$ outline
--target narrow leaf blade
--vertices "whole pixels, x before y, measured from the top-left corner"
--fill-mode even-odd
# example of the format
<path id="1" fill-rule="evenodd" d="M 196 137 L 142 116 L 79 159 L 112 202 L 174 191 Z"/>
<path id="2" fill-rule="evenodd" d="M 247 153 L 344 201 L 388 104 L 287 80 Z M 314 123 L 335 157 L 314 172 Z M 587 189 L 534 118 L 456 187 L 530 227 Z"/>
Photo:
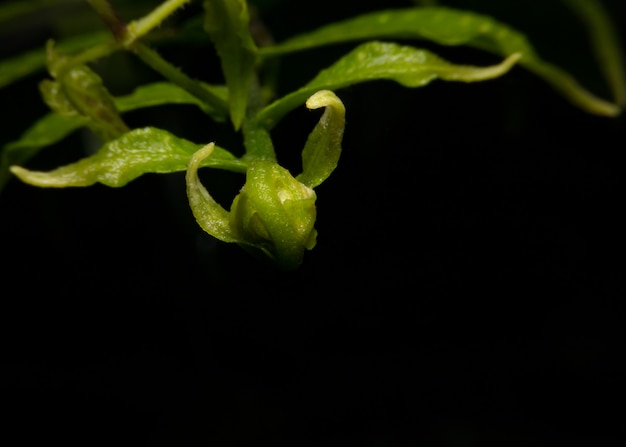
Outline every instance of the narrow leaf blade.
<path id="1" fill-rule="evenodd" d="M 87 120 L 82 117 L 67 117 L 54 113 L 49 113 L 38 120 L 26 130 L 20 138 L 5 145 L 2 151 L 0 162 L 0 191 L 11 177 L 10 166 L 23 164 L 33 157 L 42 149 L 58 142 L 80 128 L 86 126 Z M 115 105 L 121 113 L 143 108 L 167 104 L 189 104 L 196 105 L 211 115 L 212 110 L 206 109 L 205 104 L 177 85 L 166 82 L 157 82 L 138 87 L 131 94 L 114 98 Z M 224 98 L 226 95 L 226 90 L 217 86 L 206 86 Z"/>
<path id="2" fill-rule="evenodd" d="M 216 110 L 206 107 L 206 104 L 176 84 L 168 82 L 157 82 L 137 87 L 131 94 L 115 98 L 115 103 L 120 112 L 124 112 L 153 106 L 157 106 L 167 104 L 190 104 L 198 106 L 210 116 L 217 121 L 221 120 L 221 114 Z M 222 99 L 226 100 L 227 96 L 227 89 L 223 86 L 216 86 L 203 84 L 203 86 Z"/>
<path id="3" fill-rule="evenodd" d="M 42 48 L 29 51 L 8 59 L 0 61 L 0 88 L 5 87 L 23 78 L 38 72 L 44 71 L 46 61 L 45 50 L 42 45 Z M 106 32 L 98 32 L 96 33 L 83 35 L 66 39 L 59 41 L 57 46 L 59 50 L 68 53 L 74 53 L 106 42 L 110 40 L 110 33 Z"/>
<path id="4" fill-rule="evenodd" d="M 205 28 L 213 40 L 222 63 L 222 68 L 228 89 L 231 120 L 236 129 L 240 128 L 246 113 L 248 96 L 257 56 L 257 48 L 249 32 L 249 14 L 246 0 L 204 0 L 205 14 Z"/>
<path id="5" fill-rule="evenodd" d="M 343 21 L 324 26 L 310 32 L 296 36 L 274 46 L 260 48 L 260 57 L 269 57 L 337 43 L 373 39 L 426 39 L 442 45 L 465 45 L 503 56 L 518 53 L 522 55 L 519 64 L 546 81 L 573 104 L 590 113 L 606 116 L 617 116 L 621 111 L 618 106 L 594 95 L 579 84 L 574 77 L 560 68 L 541 59 L 524 34 L 486 15 L 445 7 L 421 7 L 417 8 L 393 9 L 365 14 Z"/>
<path id="6" fill-rule="evenodd" d="M 436 79 L 451 81 L 468 82 L 483 81 L 503 75 L 519 60 L 519 54 L 513 54 L 497 65 L 486 67 L 455 65 L 426 50 L 390 43 L 374 41 L 362 44 L 343 57 L 330 67 L 322 71 L 311 81 L 303 87 L 275 101 L 260 112 L 257 119 L 267 127 L 272 127 L 287 113 L 304 102 L 310 96 L 318 90 L 337 90 L 354 84 L 382 79 L 393 80 L 407 87 L 421 87 Z"/>
<path id="7" fill-rule="evenodd" d="M 111 187 L 120 187 L 146 173 L 165 173 L 185 171 L 192 155 L 199 149 L 199 145 L 177 137 L 164 130 L 149 127 L 134 130 L 106 144 L 95 154 L 71 164 L 47 172 L 31 171 L 19 166 L 12 166 L 10 171 L 24 182 L 35 186 L 46 187 L 83 187 L 92 185 L 98 182 Z M 206 166 L 239 172 L 245 172 L 246 164 L 224 149 L 216 147 L 212 156 L 204 162 Z"/>

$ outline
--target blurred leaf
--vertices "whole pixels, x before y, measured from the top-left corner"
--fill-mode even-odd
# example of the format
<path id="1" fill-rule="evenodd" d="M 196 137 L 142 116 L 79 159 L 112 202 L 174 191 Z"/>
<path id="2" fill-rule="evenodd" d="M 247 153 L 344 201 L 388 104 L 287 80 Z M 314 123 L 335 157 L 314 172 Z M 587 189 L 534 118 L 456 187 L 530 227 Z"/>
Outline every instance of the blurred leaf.
<path id="1" fill-rule="evenodd" d="M 46 63 L 45 47 L 27 52 L 6 60 L 0 61 L 0 88 L 7 86 L 27 76 L 44 70 Z M 109 32 L 99 32 L 96 33 L 74 37 L 62 40 L 57 43 L 57 48 L 64 53 L 71 53 L 78 52 L 109 41 L 111 37 Z"/>
<path id="2" fill-rule="evenodd" d="M 0 7 L 0 24 L 5 23 L 19 19 L 31 14 L 45 12 L 47 8 L 61 6 L 66 4 L 79 3 L 83 0 L 30 0 L 26 1 L 22 0 L 19 1 L 15 0 L 13 1 L 4 2 Z"/>
<path id="3" fill-rule="evenodd" d="M 623 49 L 619 43 L 619 38 L 613 23 L 601 2 L 594 0 L 562 0 L 572 11 L 578 15 L 587 28 L 590 38 L 593 50 L 605 78 L 612 92 L 614 99 L 618 105 L 622 106 L 626 105 L 626 70 L 624 64 Z"/>

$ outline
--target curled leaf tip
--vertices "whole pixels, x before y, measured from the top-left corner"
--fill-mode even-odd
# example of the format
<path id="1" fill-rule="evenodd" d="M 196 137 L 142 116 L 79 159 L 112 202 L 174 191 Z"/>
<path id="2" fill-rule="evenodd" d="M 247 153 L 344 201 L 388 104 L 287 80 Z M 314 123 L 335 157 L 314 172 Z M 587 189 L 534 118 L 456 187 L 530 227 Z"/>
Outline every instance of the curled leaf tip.
<path id="1" fill-rule="evenodd" d="M 20 166 L 14 165 L 9 168 L 12 174 L 13 174 L 23 182 L 32 186 L 54 188 L 63 188 L 71 185 L 72 183 L 73 177 L 71 173 L 58 173 L 58 169 L 50 172 L 36 171 L 29 170 Z"/>
<path id="2" fill-rule="evenodd" d="M 341 147 L 345 125 L 345 107 L 343 103 L 334 92 L 325 89 L 316 92 L 307 99 L 306 104 L 307 108 L 314 109 L 325 107 L 324 113 L 315 127 L 308 137 L 302 153 L 303 172 L 296 178 L 302 183 L 312 188 L 316 187 L 328 178 L 337 166 L 341 151 Z"/>
<path id="3" fill-rule="evenodd" d="M 315 93 L 308 98 L 306 102 L 306 107 L 309 109 L 317 109 L 323 107 L 331 106 L 341 113 L 345 113 L 345 107 L 340 99 L 336 95 L 335 93 L 330 90 L 320 90 Z"/>
<path id="4" fill-rule="evenodd" d="M 192 212 L 199 226 L 206 232 L 216 238 L 225 242 L 236 242 L 237 240 L 232 233 L 229 224 L 229 216 L 227 211 L 215 201 L 200 181 L 198 177 L 198 170 L 202 161 L 211 156 L 215 149 L 215 143 L 209 143 L 194 153 L 190 160 L 186 173 L 186 177 L 187 195 Z"/>
<path id="5" fill-rule="evenodd" d="M 18 166 L 14 165 L 9 168 L 10 172 L 18 178 L 25 183 L 32 184 L 32 172 L 20 166 Z"/>
<path id="6" fill-rule="evenodd" d="M 501 65 L 505 68 L 505 72 L 509 70 L 518 62 L 522 59 L 523 55 L 523 53 L 518 52 L 510 54 L 508 57 L 507 56 L 504 60 L 500 65 Z"/>
<path id="7" fill-rule="evenodd" d="M 463 74 L 466 82 L 481 81 L 497 78 L 507 73 L 522 59 L 523 54 L 518 52 L 517 53 L 513 53 L 508 56 L 499 63 L 494 65 L 483 67 L 472 67 L 468 70 L 462 68 L 464 67 L 459 67 L 460 74 Z"/>

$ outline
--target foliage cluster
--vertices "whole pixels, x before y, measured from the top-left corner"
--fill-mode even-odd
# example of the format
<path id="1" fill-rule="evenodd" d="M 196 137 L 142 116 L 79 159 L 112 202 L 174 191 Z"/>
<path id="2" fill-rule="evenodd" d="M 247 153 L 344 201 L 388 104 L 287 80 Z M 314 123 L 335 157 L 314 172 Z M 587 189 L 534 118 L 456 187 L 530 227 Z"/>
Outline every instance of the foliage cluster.
<path id="1" fill-rule="evenodd" d="M 47 69 L 49 77 L 39 83 L 41 97 L 51 110 L 1 149 L 0 189 L 14 176 L 31 185 L 50 188 L 85 187 L 98 183 L 118 188 L 145 174 L 185 172 L 189 205 L 201 229 L 223 242 L 232 242 L 288 271 L 300 265 L 305 252 L 316 246 L 317 189 L 339 165 L 347 109 L 340 98 L 342 89 L 371 81 L 389 80 L 408 88 L 424 87 L 435 80 L 471 83 L 502 77 L 517 64 L 540 78 L 576 107 L 589 114 L 615 118 L 626 103 L 622 54 L 610 19 L 599 0 L 561 0 L 584 21 L 597 57 L 597 65 L 612 93 L 611 100 L 602 99 L 582 86 L 569 72 L 540 57 L 524 33 L 488 15 L 418 0 L 408 7 L 373 11 L 323 25 L 276 42 L 262 18 L 262 3 L 239 0 L 168 0 L 140 14 L 123 1 L 113 5 L 106 0 L 88 0 L 91 13 L 101 19 L 103 29 L 49 40 L 45 46 L 0 61 L 0 87 L 8 88 L 21 79 Z M 158 106 L 179 104 L 196 106 L 211 123 L 227 126 L 243 140 L 243 150 L 225 148 L 219 141 L 193 141 L 157 125 L 131 126 L 124 117 L 129 112 Z M 301 150 L 301 173 L 294 174 L 280 163 L 271 133 L 284 117 L 303 105 L 310 109 L 325 109 Z M 328 66 L 320 67 L 315 77 L 294 90 L 284 91 L 280 70 L 281 57 L 352 43 L 356 45 Z M 131 54 L 162 77 L 159 81 L 139 83 L 123 94 L 113 94 L 106 73 L 98 73 L 98 63 L 121 53 Z M 43 149 L 55 145 L 80 130 L 90 133 L 92 146 L 82 159 L 45 172 L 24 167 Z M 202 185 L 197 172 L 202 166 L 246 175 L 244 182 L 228 210 Z M 185 46 L 202 47 L 216 55 L 206 79 L 198 79 L 165 58 L 159 50 L 171 46 L 184 50 Z M 430 42 L 443 47 L 464 46 L 499 57 L 499 62 L 486 66 L 451 63 L 431 50 L 414 46 L 418 42 Z M 5 23 L 47 8 L 71 6 L 82 15 L 86 13 L 71 1 L 50 3 L 43 1 L 5 3 L 0 11 L 0 21 Z M 120 19 L 134 13 L 140 18 Z"/>

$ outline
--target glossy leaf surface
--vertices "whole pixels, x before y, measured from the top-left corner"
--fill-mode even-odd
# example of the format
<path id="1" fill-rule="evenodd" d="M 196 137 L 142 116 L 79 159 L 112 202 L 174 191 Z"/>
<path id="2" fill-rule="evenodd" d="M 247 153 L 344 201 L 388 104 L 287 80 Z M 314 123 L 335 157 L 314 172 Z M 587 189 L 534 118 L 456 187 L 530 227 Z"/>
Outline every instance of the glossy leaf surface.
<path id="1" fill-rule="evenodd" d="M 453 64 L 428 51 L 391 43 L 373 41 L 360 45 L 328 68 L 319 72 L 315 78 L 303 87 L 275 101 L 259 113 L 258 120 L 269 128 L 275 125 L 285 114 L 306 101 L 309 96 L 320 90 L 336 90 L 362 82 L 385 79 L 395 81 L 406 87 L 421 87 L 436 79 L 440 79 L 448 81 L 469 82 L 483 81 L 503 75 L 518 61 L 519 55 L 513 54 L 495 66 L 481 67 Z"/>
<path id="2" fill-rule="evenodd" d="M 331 44 L 353 41 L 377 39 L 427 39 L 442 45 L 466 45 L 504 56 L 518 53 L 522 55 L 519 64 L 542 78 L 574 104 L 590 113 L 608 116 L 615 116 L 621 111 L 616 105 L 597 97 L 585 89 L 568 73 L 556 66 L 541 59 L 524 34 L 486 15 L 444 7 L 422 7 L 420 8 L 394 9 L 370 13 L 327 25 L 313 31 L 296 36 L 274 46 L 261 49 L 260 56 L 269 57 Z"/>
<path id="3" fill-rule="evenodd" d="M 106 144 L 95 154 L 79 161 L 47 172 L 31 171 L 18 166 L 12 166 L 11 171 L 24 182 L 35 186 L 46 187 L 81 187 L 93 185 L 98 182 L 111 187 L 119 187 L 146 173 L 168 173 L 186 170 L 190 159 L 200 146 L 187 140 L 179 138 L 164 130 L 149 127 L 134 130 Z M 245 172 L 246 164 L 224 149 L 216 147 L 213 156 L 205 161 L 204 165 L 238 172 Z"/>
<path id="4" fill-rule="evenodd" d="M 20 139 L 9 143 L 3 148 L 0 166 L 0 189 L 5 185 L 10 175 L 9 166 L 16 164 L 23 164 L 38 153 L 42 148 L 56 143 L 88 123 L 85 117 L 67 117 L 54 113 L 49 113 L 37 121 L 22 135 Z M 204 103 L 177 85 L 166 82 L 158 82 L 138 87 L 131 94 L 114 98 L 115 107 L 122 113 L 142 108 L 167 104 L 193 104 L 210 113 L 206 108 Z M 215 93 L 225 97 L 226 93 L 225 88 L 206 86 Z"/>

